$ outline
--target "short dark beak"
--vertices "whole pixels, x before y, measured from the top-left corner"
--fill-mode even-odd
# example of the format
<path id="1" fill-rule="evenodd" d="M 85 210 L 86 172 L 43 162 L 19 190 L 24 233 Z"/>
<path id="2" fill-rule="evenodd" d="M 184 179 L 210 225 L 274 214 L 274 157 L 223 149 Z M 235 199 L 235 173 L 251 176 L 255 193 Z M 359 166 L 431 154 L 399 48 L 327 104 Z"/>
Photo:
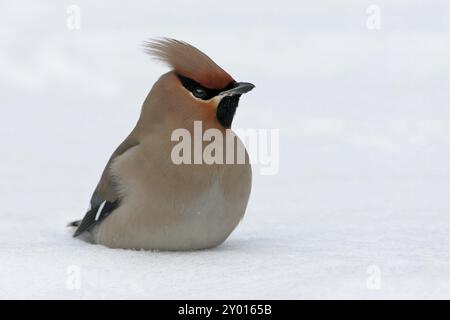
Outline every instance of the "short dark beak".
<path id="1" fill-rule="evenodd" d="M 237 82 L 232 89 L 227 90 L 220 93 L 219 95 L 224 96 L 231 96 L 240 95 L 246 93 L 250 91 L 255 87 L 253 84 L 245 82 Z"/>

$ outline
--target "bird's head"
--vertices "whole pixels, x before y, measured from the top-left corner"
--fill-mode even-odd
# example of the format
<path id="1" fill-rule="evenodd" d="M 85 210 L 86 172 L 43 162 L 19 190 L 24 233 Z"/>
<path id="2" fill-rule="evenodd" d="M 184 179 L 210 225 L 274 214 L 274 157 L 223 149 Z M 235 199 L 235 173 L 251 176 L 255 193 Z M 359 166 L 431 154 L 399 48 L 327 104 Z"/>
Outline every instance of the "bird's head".
<path id="1" fill-rule="evenodd" d="M 201 120 L 212 126 L 216 125 L 223 128 L 230 128 L 241 95 L 253 89 L 255 85 L 245 82 L 237 82 L 232 77 L 205 54 L 190 44 L 172 39 L 164 39 L 160 40 L 153 40 L 145 43 L 145 51 L 155 58 L 168 64 L 172 70 L 161 77 L 155 84 L 147 99 L 151 109 L 161 120 L 171 118 L 185 121 Z"/>

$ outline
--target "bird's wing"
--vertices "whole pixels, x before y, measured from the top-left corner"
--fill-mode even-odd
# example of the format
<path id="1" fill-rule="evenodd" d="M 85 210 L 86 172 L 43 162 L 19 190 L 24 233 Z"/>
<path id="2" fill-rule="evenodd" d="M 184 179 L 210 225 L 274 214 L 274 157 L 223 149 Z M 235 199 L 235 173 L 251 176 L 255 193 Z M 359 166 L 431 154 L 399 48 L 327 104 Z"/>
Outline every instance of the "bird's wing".
<path id="1" fill-rule="evenodd" d="M 114 159 L 121 155 L 122 155 L 132 148 L 138 145 L 139 141 L 131 134 L 119 146 L 111 156 L 103 172 L 100 180 L 90 200 L 90 206 L 84 217 L 79 224 L 73 236 L 76 237 L 85 232 L 88 231 L 106 217 L 120 205 L 120 198 L 117 191 L 117 187 L 113 177 L 110 172 L 110 165 Z"/>

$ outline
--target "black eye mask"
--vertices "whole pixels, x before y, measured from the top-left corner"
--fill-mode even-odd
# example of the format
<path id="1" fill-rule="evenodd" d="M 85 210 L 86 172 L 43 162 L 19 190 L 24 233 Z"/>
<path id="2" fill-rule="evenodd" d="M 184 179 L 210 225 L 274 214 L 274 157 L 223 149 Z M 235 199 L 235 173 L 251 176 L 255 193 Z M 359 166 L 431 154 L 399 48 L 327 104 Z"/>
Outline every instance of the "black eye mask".
<path id="1" fill-rule="evenodd" d="M 227 96 L 222 98 L 217 107 L 216 114 L 217 119 L 222 126 L 226 128 L 230 128 L 238 105 L 239 101 L 241 95 L 236 95 L 232 96 Z M 203 100 L 208 100 L 216 96 L 222 92 L 234 88 L 236 82 L 232 81 L 229 85 L 222 89 L 212 89 L 206 88 L 200 85 L 200 84 L 193 80 L 178 74 L 177 75 L 181 82 L 184 87 L 189 91 L 196 97 Z"/>
<path id="2" fill-rule="evenodd" d="M 189 78 L 183 76 L 179 74 L 177 74 L 178 77 L 183 86 L 189 91 L 196 97 L 203 100 L 209 100 L 222 92 L 230 89 L 234 87 L 235 81 L 229 82 L 231 83 L 224 88 L 220 89 L 211 89 L 204 87 L 195 81 Z"/>

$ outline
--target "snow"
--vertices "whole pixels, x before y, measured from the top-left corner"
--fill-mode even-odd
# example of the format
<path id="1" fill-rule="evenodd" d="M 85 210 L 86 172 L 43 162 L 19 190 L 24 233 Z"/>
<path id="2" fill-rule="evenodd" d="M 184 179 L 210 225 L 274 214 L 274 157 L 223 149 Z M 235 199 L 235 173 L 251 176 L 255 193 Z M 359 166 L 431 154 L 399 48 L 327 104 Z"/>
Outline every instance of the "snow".
<path id="1" fill-rule="evenodd" d="M 0 144 L 2 148 L 0 167 L 0 298 L 88 299 L 93 298 L 276 298 L 450 298 L 450 208 L 448 192 L 450 185 L 449 55 L 450 5 L 444 0 L 427 5 L 420 1 L 376 1 L 382 16 L 380 31 L 366 28 L 366 9 L 373 2 L 359 1 L 302 3 L 283 1 L 250 3 L 231 0 L 217 8 L 206 2 L 156 2 L 88 1 L 3 1 L 0 6 Z M 64 224 L 82 216 L 108 156 L 136 122 L 142 102 L 155 79 L 167 69 L 151 60 L 139 50 L 143 40 L 157 36 L 169 36 L 190 42 L 206 52 L 238 80 L 254 82 L 257 88 L 243 98 L 234 123 L 237 128 L 280 129 L 280 168 L 277 175 L 261 175 L 256 165 L 252 194 L 246 216 L 228 240 L 216 249 L 194 252 L 155 252 L 114 250 L 73 239 Z M 66 8 L 73 3 L 81 8 L 81 29 L 68 30 Z"/>

